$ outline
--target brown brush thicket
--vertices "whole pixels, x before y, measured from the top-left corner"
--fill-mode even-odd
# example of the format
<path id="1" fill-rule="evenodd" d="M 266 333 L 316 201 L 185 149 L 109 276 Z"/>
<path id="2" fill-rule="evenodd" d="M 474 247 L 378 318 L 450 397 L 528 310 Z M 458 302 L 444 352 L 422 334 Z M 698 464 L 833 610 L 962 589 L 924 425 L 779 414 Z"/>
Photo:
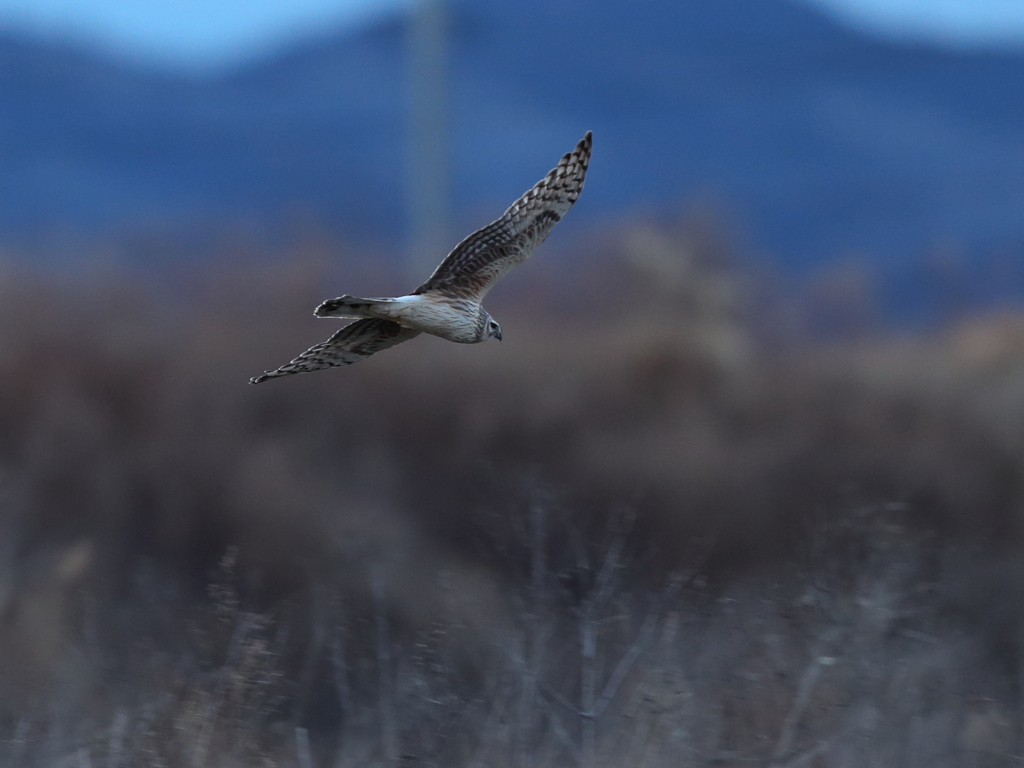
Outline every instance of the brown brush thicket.
<path id="1" fill-rule="evenodd" d="M 346 276 L 322 258 L 267 259 L 156 279 L 67 281 L 5 267 L 0 277 L 0 749 L 9 766 L 340 766 L 377 764 L 507 766 L 996 766 L 1018 764 L 1024 747 L 1021 511 L 1024 500 L 1024 315 L 977 316 L 925 334 L 867 333 L 831 345 L 793 333 L 795 311 L 728 263 L 725 249 L 698 226 L 677 230 L 642 227 L 608 235 L 574 257 L 551 251 L 511 277 L 488 299 L 506 341 L 465 347 L 423 337 L 351 368 L 248 385 L 247 379 L 327 337 L 336 325 L 310 317 L 316 302 L 335 294 L 390 292 L 363 264 Z M 827 284 L 813 298 L 827 306 Z"/>

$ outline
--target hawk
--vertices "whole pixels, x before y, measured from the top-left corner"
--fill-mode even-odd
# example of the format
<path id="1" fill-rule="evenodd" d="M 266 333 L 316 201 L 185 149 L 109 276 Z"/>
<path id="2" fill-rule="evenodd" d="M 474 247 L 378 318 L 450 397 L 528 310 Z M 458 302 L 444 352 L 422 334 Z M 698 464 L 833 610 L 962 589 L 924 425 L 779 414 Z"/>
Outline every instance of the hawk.
<path id="1" fill-rule="evenodd" d="M 285 365 L 251 379 L 252 385 L 276 377 L 352 364 L 426 332 L 457 343 L 479 343 L 491 338 L 502 339 L 501 327 L 482 306 L 483 298 L 499 279 L 528 258 L 575 203 L 583 188 L 592 148 L 592 133 L 588 131 L 572 152 L 565 154 L 557 166 L 509 207 L 500 218 L 463 239 L 438 266 L 428 280 L 409 295 L 392 298 L 359 298 L 347 295 L 323 302 L 313 313 L 318 317 L 359 319 L 339 330 L 329 340 L 315 345 Z"/>

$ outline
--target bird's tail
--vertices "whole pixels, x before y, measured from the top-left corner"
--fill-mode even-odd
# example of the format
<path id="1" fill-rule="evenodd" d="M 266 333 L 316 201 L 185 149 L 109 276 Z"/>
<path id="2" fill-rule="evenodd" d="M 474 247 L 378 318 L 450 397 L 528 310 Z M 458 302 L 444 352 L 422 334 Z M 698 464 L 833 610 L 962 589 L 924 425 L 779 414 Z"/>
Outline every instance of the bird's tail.
<path id="1" fill-rule="evenodd" d="M 325 301 L 313 311 L 316 317 L 353 318 L 390 318 L 391 314 L 387 311 L 393 303 L 394 299 L 371 299 L 354 297 L 347 295 Z"/>

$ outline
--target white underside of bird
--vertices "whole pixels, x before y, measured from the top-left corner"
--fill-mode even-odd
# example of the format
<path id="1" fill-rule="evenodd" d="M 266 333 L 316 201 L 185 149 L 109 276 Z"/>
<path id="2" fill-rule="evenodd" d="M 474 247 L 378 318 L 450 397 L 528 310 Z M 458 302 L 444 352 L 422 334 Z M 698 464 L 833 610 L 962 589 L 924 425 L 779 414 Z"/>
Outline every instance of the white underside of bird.
<path id="1" fill-rule="evenodd" d="M 318 317 L 359 318 L 391 320 L 406 328 L 434 335 L 458 343 L 475 343 L 486 340 L 480 333 L 478 328 L 480 313 L 485 311 L 479 303 L 457 298 L 438 300 L 432 296 L 412 295 L 390 298 L 360 298 L 346 295 L 323 303 L 313 313 Z"/>

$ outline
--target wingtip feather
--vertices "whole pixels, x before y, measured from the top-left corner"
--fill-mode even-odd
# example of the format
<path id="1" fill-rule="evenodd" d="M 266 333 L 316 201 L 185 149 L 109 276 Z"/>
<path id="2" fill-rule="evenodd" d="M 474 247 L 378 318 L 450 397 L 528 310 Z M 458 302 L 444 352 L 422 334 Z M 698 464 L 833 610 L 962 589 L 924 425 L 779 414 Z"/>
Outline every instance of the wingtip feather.
<path id="1" fill-rule="evenodd" d="M 263 373 L 250 379 L 249 383 L 252 385 L 258 384 L 264 381 L 281 376 L 281 369 L 277 369 L 273 371 L 266 371 Z"/>

